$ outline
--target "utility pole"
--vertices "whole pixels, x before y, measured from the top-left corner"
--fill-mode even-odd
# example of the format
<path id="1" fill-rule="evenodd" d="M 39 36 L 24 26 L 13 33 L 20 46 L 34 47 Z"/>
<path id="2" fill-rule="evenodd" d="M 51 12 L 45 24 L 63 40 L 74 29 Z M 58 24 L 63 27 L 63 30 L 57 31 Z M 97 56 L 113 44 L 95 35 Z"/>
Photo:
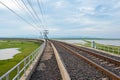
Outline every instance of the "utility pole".
<path id="1" fill-rule="evenodd" d="M 92 41 L 92 45 L 91 43 L 92 48 L 96 48 L 95 41 Z"/>

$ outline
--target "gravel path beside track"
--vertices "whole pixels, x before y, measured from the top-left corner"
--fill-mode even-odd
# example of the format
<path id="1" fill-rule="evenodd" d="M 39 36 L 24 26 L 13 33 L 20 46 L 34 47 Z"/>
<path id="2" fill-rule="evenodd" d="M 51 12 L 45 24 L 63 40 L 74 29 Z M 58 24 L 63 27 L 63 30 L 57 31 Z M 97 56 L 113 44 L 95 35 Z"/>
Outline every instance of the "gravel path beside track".
<path id="1" fill-rule="evenodd" d="M 32 75 L 30 80 L 62 80 L 60 72 L 58 67 L 57 64 L 55 57 L 54 53 L 53 55 L 53 50 L 49 43 L 47 43 L 47 46 L 43 54 L 43 55 L 40 60 L 38 65 Z"/>

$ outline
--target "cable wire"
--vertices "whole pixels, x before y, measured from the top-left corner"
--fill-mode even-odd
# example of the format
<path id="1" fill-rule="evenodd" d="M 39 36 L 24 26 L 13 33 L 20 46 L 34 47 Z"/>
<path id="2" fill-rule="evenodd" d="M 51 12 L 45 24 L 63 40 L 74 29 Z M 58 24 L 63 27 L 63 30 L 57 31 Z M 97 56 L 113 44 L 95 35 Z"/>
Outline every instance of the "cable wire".
<path id="1" fill-rule="evenodd" d="M 0 3 L 13 13 L 25 22 L 33 27 L 38 30 L 34 25 L 30 23 L 25 19 L 18 14 L 13 10 L 6 5 L 2 2 L 0 0 Z M 41 35 L 43 36 L 42 33 Z M 41 31 L 40 30 L 40 32 L 41 32 Z"/>
<path id="2" fill-rule="evenodd" d="M 45 19 L 43 9 L 42 5 L 41 5 L 39 0 L 37 0 L 38 6 L 42 16 L 43 20 L 43 22 L 46 28 L 45 22 L 46 24 Z"/>
<path id="3" fill-rule="evenodd" d="M 31 11 L 27 8 L 25 4 L 21 3 L 25 6 L 23 6 L 16 0 L 12 0 L 15 1 L 17 4 L 16 5 L 22 8 L 19 8 L 25 11 L 24 12 L 28 15 L 26 16 L 31 17 L 32 22 L 38 27 L 40 26 L 36 25 L 36 22 L 37 24 L 35 17 L 32 16 L 34 16 Z"/>
<path id="4" fill-rule="evenodd" d="M 44 24 L 43 25 L 42 21 L 36 11 L 33 7 L 31 2 L 28 0 L 27 1 L 28 3 L 35 15 L 39 21 L 43 26 L 44 30 L 45 29 Z"/>
<path id="5" fill-rule="evenodd" d="M 37 21 L 36 16 L 33 14 L 24 1 L 25 0 L 21 0 L 21 1 L 27 10 L 31 15 L 34 19 L 36 21 Z M 42 31 L 40 31 L 40 33 L 43 37 L 42 32 Z M 37 24 L 37 27 L 40 27 L 40 25 L 38 26 Z"/>

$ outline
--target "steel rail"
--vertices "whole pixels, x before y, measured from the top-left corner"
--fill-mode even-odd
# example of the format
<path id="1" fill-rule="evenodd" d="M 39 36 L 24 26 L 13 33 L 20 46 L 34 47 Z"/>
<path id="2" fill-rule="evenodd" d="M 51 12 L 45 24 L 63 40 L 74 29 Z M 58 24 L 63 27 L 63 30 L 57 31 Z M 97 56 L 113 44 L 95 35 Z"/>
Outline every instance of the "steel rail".
<path id="1" fill-rule="evenodd" d="M 65 44 L 58 42 L 61 46 L 62 46 L 67 50 L 69 51 L 74 55 L 80 58 L 81 58 L 91 65 L 95 67 L 96 69 L 101 71 L 108 76 L 114 80 L 120 80 L 120 76 L 119 76 L 114 73 L 113 73 L 110 71 L 99 65 L 91 60 L 87 58 L 82 55 L 81 55 L 77 52 L 73 50 L 72 50 L 65 45 Z"/>
<path id="2" fill-rule="evenodd" d="M 101 54 L 96 54 L 95 52 L 85 49 L 82 48 L 74 45 L 61 42 L 62 43 L 75 48 L 79 50 L 87 53 L 96 57 L 103 59 L 116 65 L 120 66 L 120 61 L 112 58 L 110 57 L 105 56 Z"/>
<path id="3" fill-rule="evenodd" d="M 60 56 L 56 48 L 52 42 L 50 42 L 52 47 L 54 51 L 54 55 L 55 55 L 58 66 L 63 80 L 71 80 L 70 76 L 67 71 L 63 61 L 62 61 Z"/>

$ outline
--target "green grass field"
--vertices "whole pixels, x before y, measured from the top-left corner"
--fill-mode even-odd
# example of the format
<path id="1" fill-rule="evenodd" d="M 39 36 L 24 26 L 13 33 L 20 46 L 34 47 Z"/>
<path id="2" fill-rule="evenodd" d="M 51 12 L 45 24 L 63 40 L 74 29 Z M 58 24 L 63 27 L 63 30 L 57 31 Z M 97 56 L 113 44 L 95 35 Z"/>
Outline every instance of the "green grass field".
<path id="1" fill-rule="evenodd" d="M 120 55 L 120 46 L 107 45 L 103 45 L 103 44 L 96 43 L 97 49 L 109 52 L 113 53 L 118 54 Z"/>
<path id="2" fill-rule="evenodd" d="M 42 42 L 38 42 L 40 43 L 36 42 L 22 41 L 12 41 L 8 40 L 10 41 L 6 40 L 4 41 L 0 41 L 0 49 L 9 48 L 19 48 L 21 52 L 21 53 L 16 54 L 14 57 L 14 58 L 6 60 L 0 60 L 0 76 L 1 76 L 9 70 L 23 59 L 31 53 L 42 44 Z"/>

